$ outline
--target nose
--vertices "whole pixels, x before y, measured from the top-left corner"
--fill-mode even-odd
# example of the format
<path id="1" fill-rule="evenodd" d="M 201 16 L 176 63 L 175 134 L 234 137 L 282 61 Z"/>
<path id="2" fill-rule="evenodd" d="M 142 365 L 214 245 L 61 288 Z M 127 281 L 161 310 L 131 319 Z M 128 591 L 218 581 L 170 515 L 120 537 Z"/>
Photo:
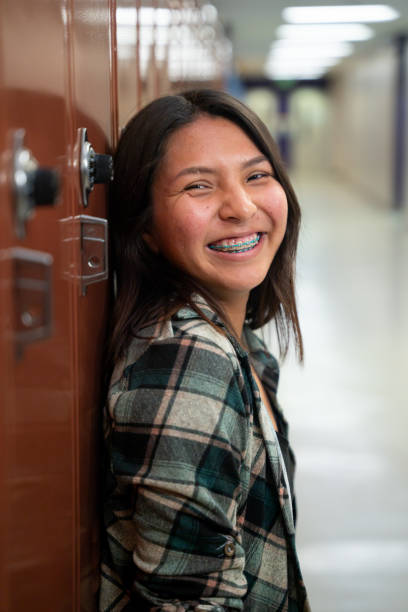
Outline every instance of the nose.
<path id="1" fill-rule="evenodd" d="M 235 185 L 223 190 L 221 205 L 220 203 L 219 214 L 222 219 L 239 222 L 248 220 L 257 212 L 257 205 L 251 198 L 243 186 L 239 185 Z"/>

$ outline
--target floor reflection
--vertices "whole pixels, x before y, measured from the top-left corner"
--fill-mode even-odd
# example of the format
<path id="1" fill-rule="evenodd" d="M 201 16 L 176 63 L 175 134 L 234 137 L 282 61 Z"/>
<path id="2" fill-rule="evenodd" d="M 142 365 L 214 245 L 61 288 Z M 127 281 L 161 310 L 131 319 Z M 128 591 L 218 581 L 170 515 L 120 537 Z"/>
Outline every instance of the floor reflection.
<path id="1" fill-rule="evenodd" d="M 408 608 L 408 497 L 407 476 L 408 454 L 408 403 L 406 386 L 408 355 L 408 229 L 401 214 L 380 209 L 334 177 L 297 176 L 293 180 L 303 208 L 304 220 L 299 254 L 298 281 L 299 307 L 306 351 L 304 368 L 297 366 L 294 356 L 289 356 L 282 367 L 279 398 L 291 425 L 292 440 L 298 458 L 297 489 L 299 511 L 298 548 L 314 612 L 405 612 Z"/>

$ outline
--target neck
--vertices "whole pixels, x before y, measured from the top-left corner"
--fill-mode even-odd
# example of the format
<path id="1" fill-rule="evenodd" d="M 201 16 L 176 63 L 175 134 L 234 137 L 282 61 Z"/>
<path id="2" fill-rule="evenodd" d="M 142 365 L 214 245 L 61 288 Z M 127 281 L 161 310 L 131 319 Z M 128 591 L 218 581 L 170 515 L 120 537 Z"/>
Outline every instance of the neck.
<path id="1" fill-rule="evenodd" d="M 241 297 L 235 298 L 232 300 L 219 300 L 220 305 L 227 316 L 229 322 L 232 327 L 232 331 L 238 340 L 241 340 L 245 319 L 247 302 L 248 300 L 248 295 L 246 295 Z"/>

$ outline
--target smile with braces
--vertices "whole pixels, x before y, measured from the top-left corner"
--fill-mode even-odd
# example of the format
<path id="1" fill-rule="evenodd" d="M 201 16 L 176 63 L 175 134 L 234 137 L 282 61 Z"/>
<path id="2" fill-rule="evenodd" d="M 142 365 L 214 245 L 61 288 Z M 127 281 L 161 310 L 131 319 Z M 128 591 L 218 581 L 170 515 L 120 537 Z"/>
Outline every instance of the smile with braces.
<path id="1" fill-rule="evenodd" d="M 255 247 L 258 243 L 262 234 L 258 233 L 256 237 L 248 241 L 243 242 L 231 245 L 223 245 L 225 246 L 219 245 L 220 246 L 214 245 L 209 245 L 210 249 L 223 252 L 230 252 L 239 253 L 243 252 L 248 251 Z"/>

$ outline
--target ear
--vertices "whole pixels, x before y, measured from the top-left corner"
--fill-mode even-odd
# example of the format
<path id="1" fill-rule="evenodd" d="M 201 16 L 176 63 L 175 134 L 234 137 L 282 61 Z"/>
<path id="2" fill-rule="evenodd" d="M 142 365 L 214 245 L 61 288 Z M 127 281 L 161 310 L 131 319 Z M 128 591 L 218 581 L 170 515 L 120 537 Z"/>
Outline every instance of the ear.
<path id="1" fill-rule="evenodd" d="M 145 243 L 150 249 L 153 253 L 158 254 L 159 254 L 159 250 L 158 246 L 154 237 L 151 233 L 147 232 L 146 232 L 142 234 L 142 238 Z"/>

